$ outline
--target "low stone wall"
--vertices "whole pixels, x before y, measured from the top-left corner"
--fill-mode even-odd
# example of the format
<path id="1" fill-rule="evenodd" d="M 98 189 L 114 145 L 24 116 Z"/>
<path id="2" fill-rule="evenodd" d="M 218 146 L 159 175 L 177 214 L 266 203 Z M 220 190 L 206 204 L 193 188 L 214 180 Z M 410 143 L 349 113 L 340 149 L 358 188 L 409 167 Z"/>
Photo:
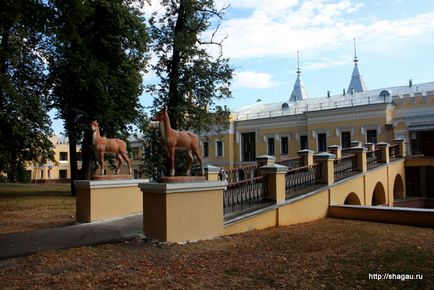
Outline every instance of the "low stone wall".
<path id="1" fill-rule="evenodd" d="M 424 198 L 409 198 L 405 199 L 397 200 L 394 203 L 394 207 L 398 207 L 415 208 L 421 208 L 434 209 L 434 199 Z"/>
<path id="2" fill-rule="evenodd" d="M 399 224 L 417 226 L 434 227 L 434 209 L 394 208 L 378 206 L 357 206 L 344 205 L 340 206 L 329 206 L 329 217 L 349 219 L 371 221 L 375 222 Z"/>

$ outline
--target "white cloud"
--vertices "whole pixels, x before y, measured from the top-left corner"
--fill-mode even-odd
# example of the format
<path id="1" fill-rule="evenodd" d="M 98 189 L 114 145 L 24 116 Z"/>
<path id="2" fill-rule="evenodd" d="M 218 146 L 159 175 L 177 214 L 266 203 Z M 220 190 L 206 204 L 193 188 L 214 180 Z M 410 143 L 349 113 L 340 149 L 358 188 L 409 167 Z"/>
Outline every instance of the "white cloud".
<path id="1" fill-rule="evenodd" d="M 272 75 L 267 73 L 262 73 L 251 71 L 246 71 L 242 72 L 236 72 L 234 75 L 234 87 L 238 87 L 254 88 L 261 89 L 270 88 L 276 85 L 272 80 Z"/>
<path id="2" fill-rule="evenodd" d="M 233 18 L 223 21 L 220 32 L 220 37 L 229 36 L 223 46 L 224 54 L 234 59 L 242 59 L 254 57 L 294 57 L 297 50 L 302 50 L 304 55 L 320 55 L 325 52 L 332 51 L 343 47 L 351 49 L 353 37 L 357 37 L 360 43 L 367 47 L 374 47 L 377 43 L 387 41 L 387 45 L 393 46 L 398 42 L 434 32 L 434 12 L 427 12 L 404 19 L 392 20 L 378 19 L 371 23 L 357 23 L 350 14 L 359 10 L 364 5 L 350 0 L 331 1 L 327 0 L 319 0 L 305 1 L 300 4 L 296 1 L 285 1 L 279 0 L 263 1 L 257 0 L 251 1 L 233 0 L 231 7 L 252 9 L 249 17 Z M 221 3 L 228 0 L 220 0 Z"/>

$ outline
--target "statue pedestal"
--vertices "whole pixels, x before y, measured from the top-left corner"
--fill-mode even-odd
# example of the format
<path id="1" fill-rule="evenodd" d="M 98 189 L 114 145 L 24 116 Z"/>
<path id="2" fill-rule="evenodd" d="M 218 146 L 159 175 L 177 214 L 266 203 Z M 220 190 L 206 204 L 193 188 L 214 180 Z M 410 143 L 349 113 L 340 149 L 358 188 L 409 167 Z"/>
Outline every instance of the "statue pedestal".
<path id="1" fill-rule="evenodd" d="M 126 174 L 119 174 L 117 175 L 95 175 L 91 176 L 91 180 L 117 180 L 121 179 L 123 180 L 128 179 L 132 179 L 132 175 Z"/>
<path id="2" fill-rule="evenodd" d="M 139 183 L 147 182 L 147 180 L 141 179 L 116 179 L 112 180 L 78 180 L 74 182 L 76 189 L 76 222 L 91 222 L 104 219 L 120 217 L 142 212 L 142 197 L 141 192 L 138 186 Z"/>
<path id="3" fill-rule="evenodd" d="M 227 183 L 219 181 L 202 181 L 198 182 L 154 183 L 140 183 L 139 186 L 143 195 L 143 230 L 145 235 L 162 241 L 171 242 L 177 242 L 192 241 L 212 238 L 218 236 L 223 235 L 224 231 L 223 218 L 223 192 L 226 187 Z"/>

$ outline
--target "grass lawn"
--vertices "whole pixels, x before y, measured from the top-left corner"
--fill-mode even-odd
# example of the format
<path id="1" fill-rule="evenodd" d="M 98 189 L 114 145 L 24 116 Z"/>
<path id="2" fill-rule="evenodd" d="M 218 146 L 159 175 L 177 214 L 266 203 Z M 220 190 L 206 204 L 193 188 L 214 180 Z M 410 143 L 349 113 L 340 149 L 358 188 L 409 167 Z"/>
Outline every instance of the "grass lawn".
<path id="1" fill-rule="evenodd" d="M 166 289 L 279 289 L 434 289 L 434 229 L 346 220 L 324 219 L 319 221 L 303 224 L 251 232 L 183 245 L 175 244 L 162 244 L 144 239 L 138 239 L 121 243 L 46 252 L 26 257 L 10 259 L 0 261 L 0 289 L 20 288 L 25 289 L 30 288 L 75 289 L 108 288 L 141 289 L 145 288 Z M 369 273 L 423 275 L 423 280 L 369 280 Z"/>
<path id="2" fill-rule="evenodd" d="M 0 234 L 5 233 L 34 230 L 44 228 L 61 226 L 75 223 L 75 198 L 70 196 L 70 184 L 0 184 Z"/>

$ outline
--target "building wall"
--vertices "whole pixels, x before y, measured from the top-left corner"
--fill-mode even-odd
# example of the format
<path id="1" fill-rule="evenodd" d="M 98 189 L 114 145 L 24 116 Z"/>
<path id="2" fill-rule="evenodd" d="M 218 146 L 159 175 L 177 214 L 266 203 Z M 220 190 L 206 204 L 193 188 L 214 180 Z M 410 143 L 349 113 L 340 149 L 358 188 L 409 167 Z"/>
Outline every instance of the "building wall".
<path id="1" fill-rule="evenodd" d="M 211 149 L 210 156 L 205 162 L 221 167 L 223 166 L 227 169 L 238 166 L 249 165 L 242 162 L 242 145 L 241 135 L 245 133 L 254 132 L 256 136 L 256 156 L 268 154 L 268 138 L 275 138 L 275 156 L 277 160 L 295 156 L 300 149 L 300 136 L 306 135 L 308 139 L 308 149 L 318 152 L 318 134 L 325 133 L 327 146 L 334 145 L 342 145 L 341 132 L 351 132 L 351 141 L 359 141 L 367 143 L 367 130 L 377 130 L 377 142 L 386 142 L 392 144 L 394 139 L 398 137 L 406 138 L 408 142 L 411 128 L 410 123 L 417 123 L 418 119 L 425 120 L 432 115 L 431 124 L 434 119 L 434 91 L 393 97 L 392 102 L 384 103 L 370 104 L 307 112 L 301 114 L 281 116 L 237 121 L 235 117 L 231 119 L 233 130 L 230 134 L 225 133 L 219 137 L 225 139 L 225 156 L 221 158 L 215 158 Z M 288 136 L 288 155 L 281 155 L 281 136 Z M 218 137 L 208 133 L 206 138 L 213 140 Z"/>

